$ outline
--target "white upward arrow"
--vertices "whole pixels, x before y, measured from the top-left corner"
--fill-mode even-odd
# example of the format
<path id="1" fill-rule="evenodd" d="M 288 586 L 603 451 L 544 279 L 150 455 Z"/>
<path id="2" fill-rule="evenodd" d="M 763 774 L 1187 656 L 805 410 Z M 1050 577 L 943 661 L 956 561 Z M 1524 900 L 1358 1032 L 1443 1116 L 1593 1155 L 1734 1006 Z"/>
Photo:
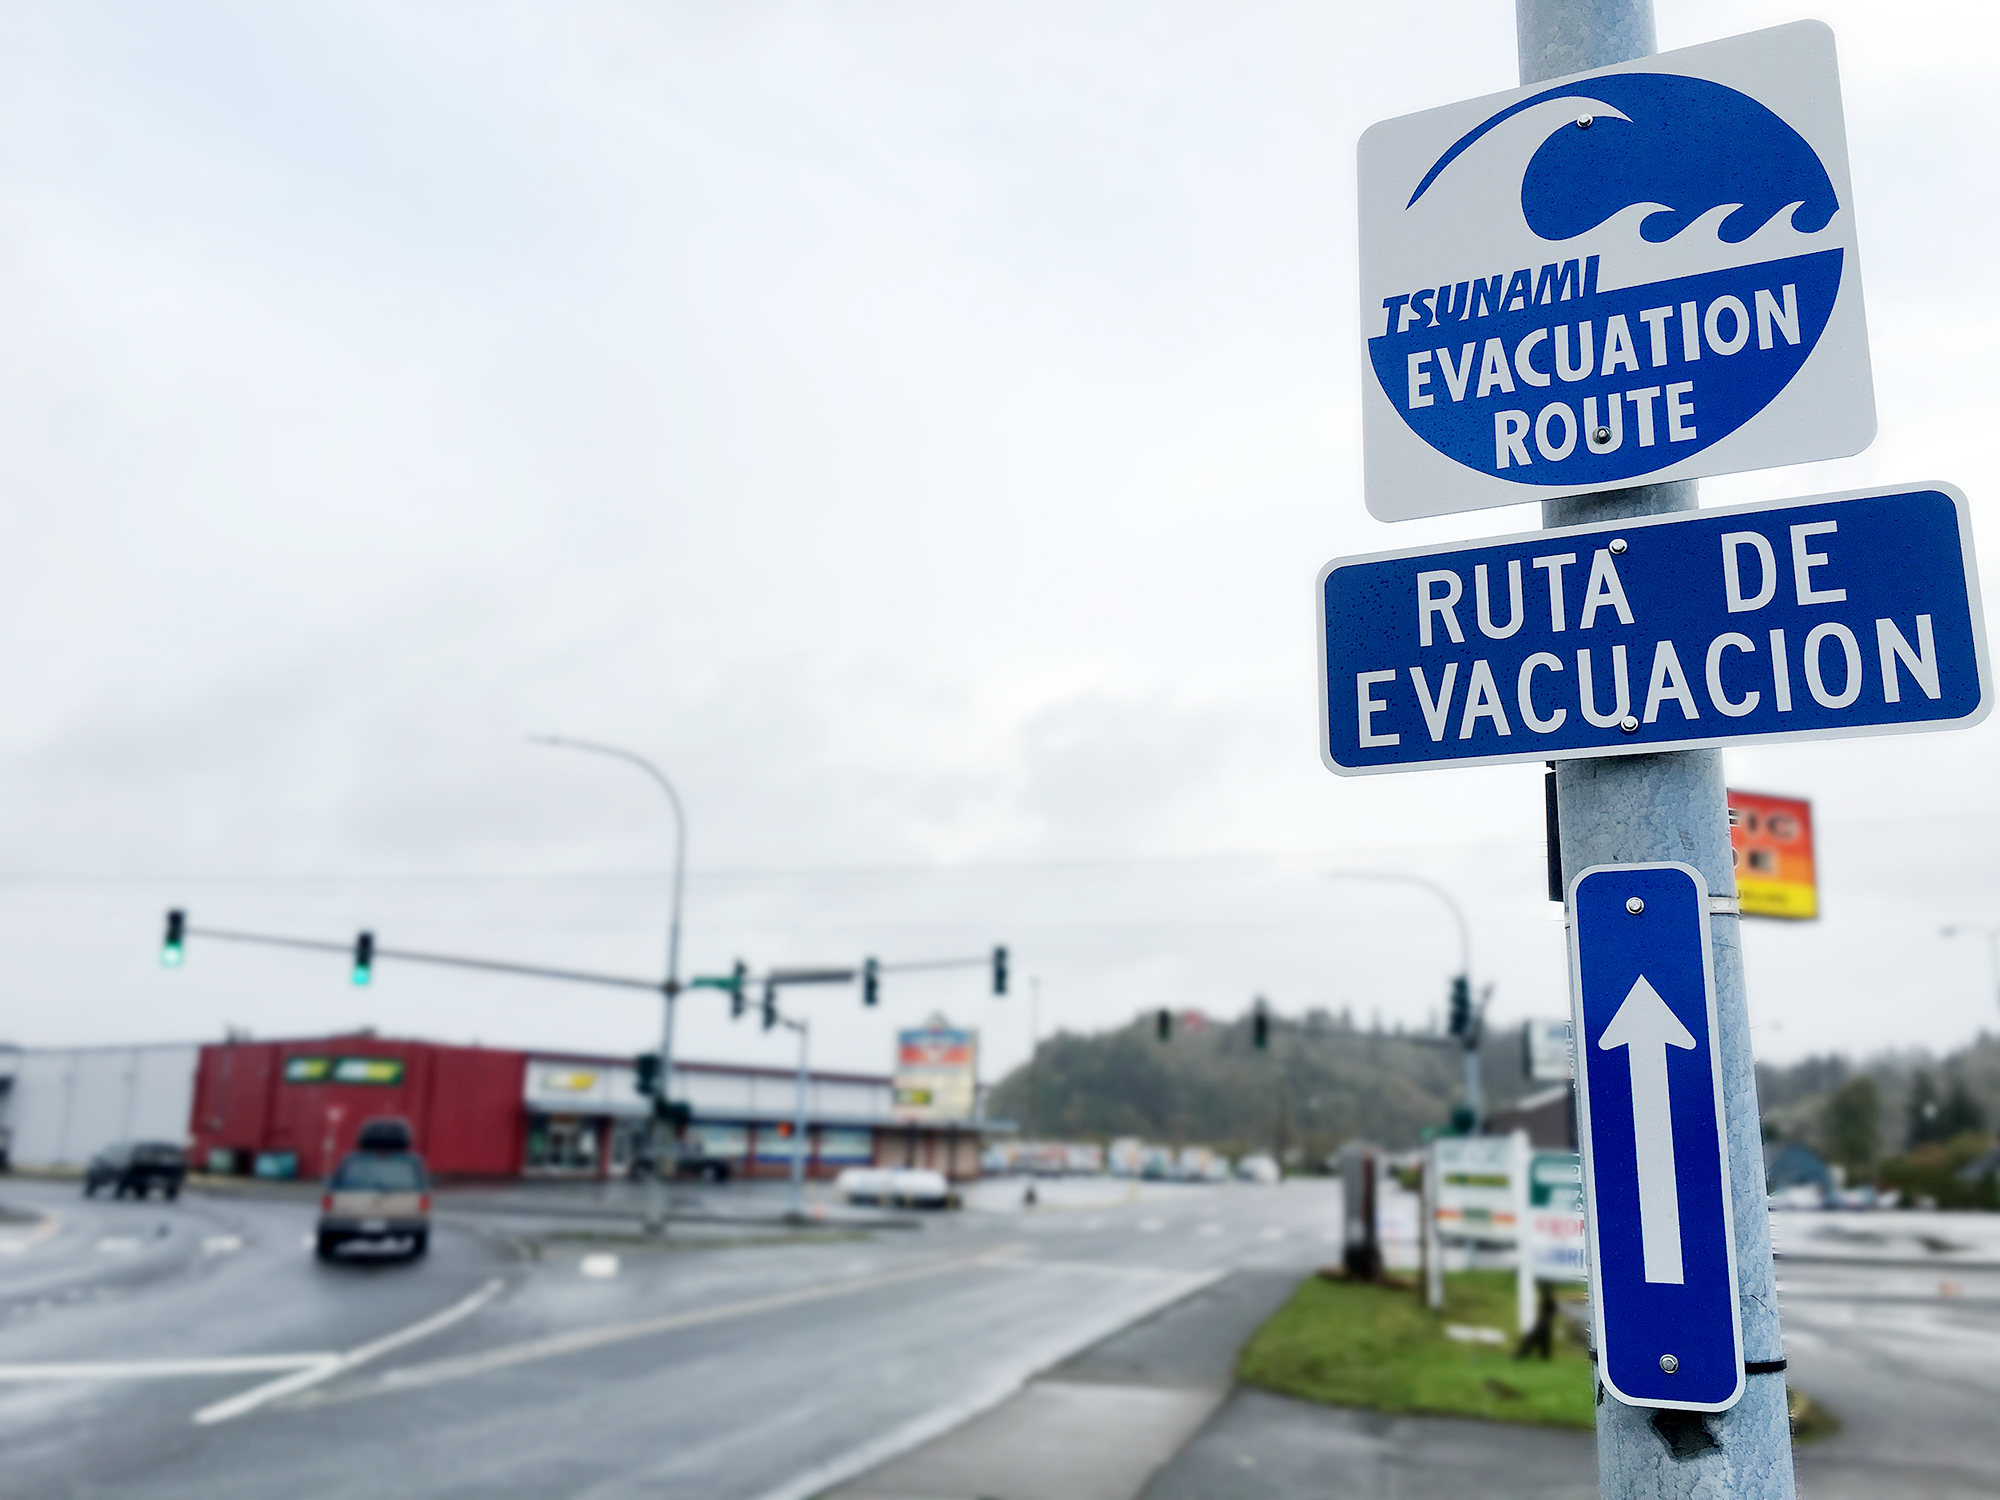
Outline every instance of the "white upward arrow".
<path id="1" fill-rule="evenodd" d="M 1643 975 L 1636 981 L 1597 1044 L 1603 1049 L 1628 1048 L 1645 1279 L 1648 1283 L 1684 1283 L 1682 1248 L 1666 1047 L 1693 1049 L 1697 1042 Z"/>

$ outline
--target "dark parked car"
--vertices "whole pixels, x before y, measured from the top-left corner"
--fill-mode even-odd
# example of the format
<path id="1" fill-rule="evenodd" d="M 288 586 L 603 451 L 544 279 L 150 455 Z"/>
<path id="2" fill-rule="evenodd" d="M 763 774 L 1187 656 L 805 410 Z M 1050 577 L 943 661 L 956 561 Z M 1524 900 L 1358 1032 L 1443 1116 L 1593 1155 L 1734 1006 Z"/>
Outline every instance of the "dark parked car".
<path id="1" fill-rule="evenodd" d="M 93 1157 L 87 1165 L 83 1185 L 84 1195 L 93 1197 L 100 1187 L 110 1185 L 115 1198 L 134 1196 L 144 1198 L 157 1187 L 167 1199 L 177 1198 L 187 1172 L 186 1154 L 179 1145 L 161 1142 L 126 1142 L 112 1145 Z"/>

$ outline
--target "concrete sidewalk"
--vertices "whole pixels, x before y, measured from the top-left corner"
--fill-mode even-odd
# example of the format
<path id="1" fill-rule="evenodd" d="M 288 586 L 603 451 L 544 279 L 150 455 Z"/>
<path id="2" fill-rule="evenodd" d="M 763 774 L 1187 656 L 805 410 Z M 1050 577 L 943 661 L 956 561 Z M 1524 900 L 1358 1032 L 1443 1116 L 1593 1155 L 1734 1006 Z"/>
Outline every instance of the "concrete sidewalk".
<path id="1" fill-rule="evenodd" d="M 1141 1492 L 1144 1500 L 1429 1500 L 1593 1500 L 1598 1494 L 1594 1435 L 1576 1430 L 1435 1417 L 1398 1417 L 1315 1404 L 1248 1387 L 1237 1390 L 1209 1423 Z"/>
<path id="2" fill-rule="evenodd" d="M 1046 1372 L 999 1406 L 962 1426 L 827 1493 L 823 1500 L 1133 1500 L 1157 1470 L 1188 1443 L 1229 1395 L 1237 1349 L 1288 1296 L 1299 1280 L 1297 1271 L 1239 1271 Z"/>

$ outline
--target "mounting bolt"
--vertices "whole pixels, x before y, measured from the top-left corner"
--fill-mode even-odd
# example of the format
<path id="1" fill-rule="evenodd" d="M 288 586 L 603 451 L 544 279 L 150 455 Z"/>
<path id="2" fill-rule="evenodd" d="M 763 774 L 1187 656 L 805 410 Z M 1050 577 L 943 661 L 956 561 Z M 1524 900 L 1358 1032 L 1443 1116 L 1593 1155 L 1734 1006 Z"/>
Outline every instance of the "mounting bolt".
<path id="1" fill-rule="evenodd" d="M 1611 436 L 1611 430 L 1603 425 L 1595 429 L 1594 438 L 1595 443 L 1601 445 L 1609 443 Z"/>
<path id="2" fill-rule="evenodd" d="M 1627 715 L 1620 722 L 1620 729 L 1627 734 L 1635 734 L 1640 727 L 1640 722 L 1636 716 Z"/>
<path id="3" fill-rule="evenodd" d="M 1615 555 L 1623 555 L 1627 550 L 1627 541 L 1621 537 L 1612 539 L 1608 546 L 1608 550 Z"/>
<path id="4" fill-rule="evenodd" d="M 1594 123 L 1594 117 L 1588 114 L 1579 116 L 1576 123 L 1578 128 L 1588 130 Z"/>
<path id="5" fill-rule="evenodd" d="M 1659 1366 L 1662 1371 L 1669 1375 L 1675 1374 L 1679 1367 L 1679 1362 L 1676 1356 L 1670 1353 L 1661 1355 L 1659 1362 Z"/>
<path id="6" fill-rule="evenodd" d="M 1645 904 L 1642 898 L 1635 895 L 1628 898 L 1625 904 L 1625 908 L 1630 914 L 1637 915 L 1642 914 L 1645 909 Z"/>

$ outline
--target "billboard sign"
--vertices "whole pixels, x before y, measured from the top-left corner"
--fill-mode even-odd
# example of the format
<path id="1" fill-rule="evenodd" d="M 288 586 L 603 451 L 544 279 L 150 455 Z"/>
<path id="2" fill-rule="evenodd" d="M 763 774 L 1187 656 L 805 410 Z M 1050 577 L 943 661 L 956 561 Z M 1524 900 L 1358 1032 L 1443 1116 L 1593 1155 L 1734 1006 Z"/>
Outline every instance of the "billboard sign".
<path id="1" fill-rule="evenodd" d="M 914 1122 L 962 1120 L 972 1118 L 976 1101 L 977 1032 L 948 1025 L 941 1017 L 934 1017 L 921 1028 L 898 1031 L 892 1110 L 896 1119 Z"/>
<path id="2" fill-rule="evenodd" d="M 1808 800 L 1730 790 L 1727 794 L 1732 856 L 1741 915 L 1797 920 L 1815 920 L 1819 914 L 1811 804 Z"/>
<path id="3" fill-rule="evenodd" d="M 1832 31 L 1807 20 L 1378 123 L 1361 138 L 1358 165 L 1366 505 L 1379 520 L 1398 520 L 1853 455 L 1872 441 L 1876 423 L 1839 82 Z"/>

